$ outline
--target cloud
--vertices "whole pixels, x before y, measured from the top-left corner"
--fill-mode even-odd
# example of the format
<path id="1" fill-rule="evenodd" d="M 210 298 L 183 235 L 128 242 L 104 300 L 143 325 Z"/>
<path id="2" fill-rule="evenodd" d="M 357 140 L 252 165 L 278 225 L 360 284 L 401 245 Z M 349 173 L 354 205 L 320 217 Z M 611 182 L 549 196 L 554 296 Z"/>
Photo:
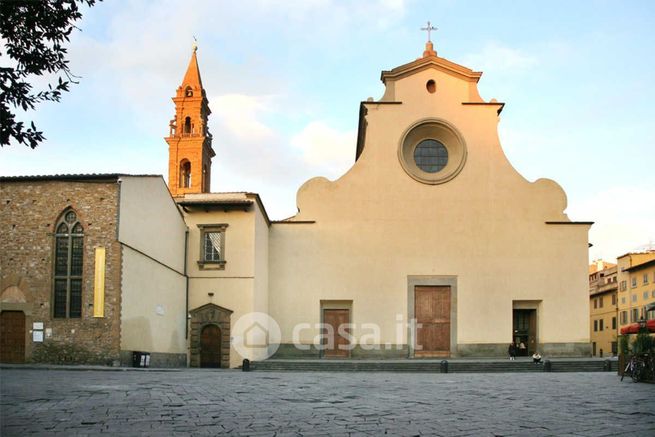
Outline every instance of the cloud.
<path id="1" fill-rule="evenodd" d="M 319 168 L 325 172 L 327 177 L 340 177 L 353 164 L 355 145 L 355 139 L 356 135 L 355 131 L 340 131 L 329 126 L 324 121 L 313 121 L 308 124 L 298 133 L 292 137 L 290 141 L 291 145 L 298 149 L 302 150 L 303 158 L 306 163 L 312 166 Z"/>
<path id="2" fill-rule="evenodd" d="M 476 70 L 481 70 L 487 72 L 491 71 L 507 73 L 516 72 L 521 72 L 532 69 L 539 64 L 539 60 L 535 56 L 525 53 L 520 50 L 505 46 L 495 41 L 491 41 L 486 44 L 480 52 L 467 55 L 463 57 L 463 65 L 467 65 Z"/>
<path id="3" fill-rule="evenodd" d="M 256 142 L 269 140 L 275 136 L 273 130 L 260 120 L 263 114 L 271 111 L 271 107 L 270 102 L 275 98 L 271 96 L 254 96 L 239 94 L 228 94 L 209 98 L 210 106 L 215 122 L 219 123 L 226 131 L 236 139 L 242 141 Z"/>

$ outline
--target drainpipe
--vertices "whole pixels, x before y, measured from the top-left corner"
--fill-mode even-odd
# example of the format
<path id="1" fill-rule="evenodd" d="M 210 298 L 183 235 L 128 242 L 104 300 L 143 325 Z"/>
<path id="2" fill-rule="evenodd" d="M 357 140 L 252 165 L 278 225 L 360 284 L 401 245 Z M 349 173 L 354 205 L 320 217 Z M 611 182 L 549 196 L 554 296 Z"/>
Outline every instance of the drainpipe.
<path id="1" fill-rule="evenodd" d="M 185 300 L 186 301 L 185 308 L 185 316 L 184 314 L 185 322 L 185 339 L 188 339 L 189 331 L 189 322 L 188 318 L 189 310 L 189 279 L 187 271 L 188 240 L 189 234 L 189 230 L 187 226 L 185 233 L 184 261 L 184 269 L 185 283 L 186 281 L 185 288 L 185 295 L 186 293 Z"/>

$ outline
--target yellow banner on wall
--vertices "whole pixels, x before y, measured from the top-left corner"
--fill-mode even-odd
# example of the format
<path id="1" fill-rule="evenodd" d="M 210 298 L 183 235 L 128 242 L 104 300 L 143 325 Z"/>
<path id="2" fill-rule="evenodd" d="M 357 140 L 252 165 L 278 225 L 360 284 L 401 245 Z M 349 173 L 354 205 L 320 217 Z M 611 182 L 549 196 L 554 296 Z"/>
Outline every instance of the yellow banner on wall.
<path id="1" fill-rule="evenodd" d="M 106 268 L 105 263 L 105 247 L 96 247 L 95 252 L 95 265 L 94 288 L 94 317 L 104 317 L 104 308 L 105 286 L 105 272 Z"/>

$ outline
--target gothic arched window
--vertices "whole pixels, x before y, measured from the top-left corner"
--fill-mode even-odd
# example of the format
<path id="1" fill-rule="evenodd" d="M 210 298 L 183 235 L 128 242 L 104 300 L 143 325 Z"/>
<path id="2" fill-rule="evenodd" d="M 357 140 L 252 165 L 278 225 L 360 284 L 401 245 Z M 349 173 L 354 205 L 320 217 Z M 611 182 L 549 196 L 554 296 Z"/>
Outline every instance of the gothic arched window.
<path id="1" fill-rule="evenodd" d="M 81 318 L 82 305 L 83 248 L 84 230 L 75 211 L 69 208 L 62 213 L 55 228 L 54 280 L 53 317 L 58 318 Z"/>
<path id="2" fill-rule="evenodd" d="M 180 188 L 191 188 L 191 163 L 185 159 L 180 162 L 180 173 L 179 184 Z"/>

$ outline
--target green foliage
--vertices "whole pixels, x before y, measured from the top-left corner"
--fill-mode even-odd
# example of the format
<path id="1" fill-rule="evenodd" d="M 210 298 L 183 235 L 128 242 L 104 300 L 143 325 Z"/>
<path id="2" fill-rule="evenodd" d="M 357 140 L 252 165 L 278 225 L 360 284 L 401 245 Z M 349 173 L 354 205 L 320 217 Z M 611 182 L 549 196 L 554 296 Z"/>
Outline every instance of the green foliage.
<path id="1" fill-rule="evenodd" d="M 0 68 L 0 146 L 9 145 L 12 138 L 19 143 L 34 148 L 44 139 L 43 133 L 37 129 L 32 121 L 28 127 L 22 122 L 16 120 L 15 110 L 19 108 L 25 111 L 34 110 L 37 104 L 46 101 L 59 101 L 63 92 L 68 92 L 70 83 L 77 83 L 68 66 L 67 49 L 63 44 L 68 43 L 72 29 L 78 29 L 73 23 L 81 18 L 80 6 L 84 5 L 93 6 L 97 0 L 0 0 L 0 38 L 5 48 L 0 53 L 0 57 L 7 55 L 11 60 L 4 59 Z M 29 80 L 44 74 L 59 74 L 57 80 L 47 85 L 47 89 L 35 91 Z"/>
<path id="2" fill-rule="evenodd" d="M 647 353 L 655 347 L 655 343 L 652 338 L 647 331 L 642 330 L 637 334 L 635 339 L 632 344 L 634 353 L 637 354 L 642 354 Z"/>
<path id="3" fill-rule="evenodd" d="M 623 335 L 619 337 L 619 353 L 625 355 L 629 354 L 629 339 L 627 335 Z"/>

